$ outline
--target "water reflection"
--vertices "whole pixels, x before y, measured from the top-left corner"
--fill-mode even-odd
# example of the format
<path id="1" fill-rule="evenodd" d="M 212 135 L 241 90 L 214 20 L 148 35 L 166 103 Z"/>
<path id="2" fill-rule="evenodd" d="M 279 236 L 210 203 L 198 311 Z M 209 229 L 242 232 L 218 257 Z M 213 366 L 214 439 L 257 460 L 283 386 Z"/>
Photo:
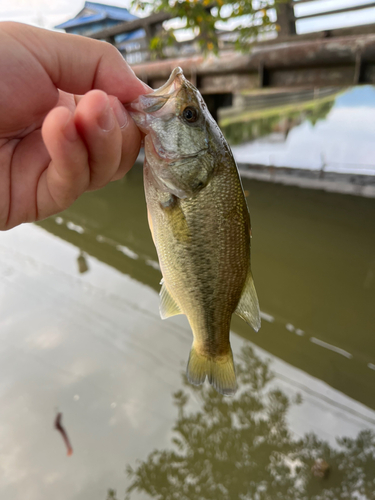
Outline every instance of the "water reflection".
<path id="1" fill-rule="evenodd" d="M 190 500 L 251 498 L 258 499 L 328 500 L 341 498 L 369 500 L 374 498 L 375 432 L 368 430 L 362 431 L 354 438 L 340 437 L 335 448 L 311 432 L 298 439 L 288 423 L 288 413 L 292 407 L 302 403 L 301 396 L 291 397 L 273 383 L 274 377 L 268 362 L 261 359 L 249 345 L 242 349 L 237 368 L 238 379 L 241 392 L 235 399 L 223 397 L 207 385 L 202 388 L 186 388 L 174 393 L 174 402 L 178 415 L 174 426 L 171 447 L 162 450 L 154 449 L 145 461 L 141 461 L 134 467 L 128 466 L 127 471 L 131 481 L 127 491 L 126 499 L 131 500 L 133 492 L 144 493 L 153 498 Z M 199 398 L 199 410 L 190 410 L 189 403 L 192 397 Z M 116 499 L 116 494 L 113 490 L 108 493 L 108 499 Z"/>
<path id="2" fill-rule="evenodd" d="M 104 189 L 81 197 L 75 204 L 61 215 L 39 223 L 42 227 L 77 246 L 83 252 L 89 255 L 93 255 L 124 273 L 130 275 L 140 282 L 150 285 L 156 289 L 160 280 L 160 272 L 156 253 L 147 223 L 146 207 L 144 197 L 142 171 L 139 166 L 134 168 L 122 181 L 112 183 Z"/>
<path id="3" fill-rule="evenodd" d="M 373 139 L 375 132 L 375 123 L 373 110 L 375 101 L 375 87 L 371 86 L 353 87 L 342 92 L 305 102 L 246 112 L 232 118 L 223 118 L 221 124 L 225 134 L 234 146 L 233 152 L 237 161 L 241 163 L 268 165 L 273 166 L 324 170 L 328 172 L 354 173 L 371 175 L 375 174 L 375 143 Z"/>
<path id="4" fill-rule="evenodd" d="M 298 367 L 368 406 L 375 408 L 374 384 L 375 380 L 375 339 L 374 333 L 375 315 L 374 305 L 375 301 L 375 235 L 373 222 L 375 218 L 375 204 L 374 200 L 246 180 L 244 184 L 252 217 L 253 237 L 252 247 L 255 277 L 264 321 L 259 334 L 255 334 L 240 320 L 233 318 L 232 329 L 242 337 L 251 340 L 271 353 Z M 161 277 L 155 250 L 147 224 L 141 167 L 135 167 L 124 181 L 111 184 L 107 188 L 83 197 L 60 217 L 44 221 L 40 225 L 49 231 L 79 247 L 83 252 L 93 256 L 159 292 Z"/>
<path id="5" fill-rule="evenodd" d="M 289 133 L 292 129 L 306 120 L 314 126 L 320 120 L 324 120 L 332 108 L 335 102 L 336 93 L 327 97 L 298 105 L 262 110 L 241 115 L 232 120 L 226 119 L 222 120 L 221 127 L 225 136 L 231 145 L 236 145 L 275 133 L 280 133 L 279 141 L 285 141 Z"/>
<path id="6" fill-rule="evenodd" d="M 264 324 L 257 335 L 240 320 L 234 317 L 232 339 L 241 389 L 236 399 L 224 399 L 208 387 L 196 390 L 182 383 L 180 373 L 184 369 L 192 338 L 186 319 L 180 315 L 162 323 L 157 310 L 160 272 L 147 223 L 141 170 L 138 165 L 122 180 L 81 198 L 68 210 L 35 226 L 26 224 L 0 236 L 0 304 L 1 334 L 0 355 L 1 397 L 0 442 L 1 467 L 0 482 L 1 497 L 31 500 L 63 500 L 124 499 L 126 487 L 131 500 L 154 498 L 248 498 L 266 500 L 365 500 L 374 498 L 375 364 L 375 200 L 244 180 L 253 222 L 253 264 Z M 75 452 L 68 460 L 53 422 L 56 407 L 61 411 Z M 126 463 L 133 468 L 129 479 L 123 474 Z M 272 366 L 265 361 L 265 356 L 272 358 Z M 297 127 L 287 134 L 290 139 Z"/>
<path id="7" fill-rule="evenodd" d="M 253 222 L 253 261 L 264 326 L 257 335 L 240 320 L 234 319 L 232 341 L 237 363 L 239 348 L 250 340 L 270 353 L 275 379 L 270 378 L 261 358 L 258 389 L 254 390 L 242 373 L 243 388 L 237 400 L 212 399 L 182 386 L 179 375 L 185 366 L 192 338 L 184 317 L 179 316 L 163 322 L 157 313 L 160 272 L 156 267 L 155 252 L 147 225 L 141 170 L 135 167 L 124 182 L 114 183 L 103 190 L 83 197 L 68 211 L 39 225 L 44 228 L 26 225 L 2 235 L 0 250 L 1 339 L 0 362 L 2 382 L 1 451 L 7 469 L 0 477 L 0 487 L 3 498 L 20 498 L 27 487 L 29 500 L 73 498 L 79 500 L 105 499 L 107 487 L 116 488 L 118 500 L 125 498 L 124 489 L 138 478 L 125 479 L 123 466 L 130 463 L 138 473 L 137 458 L 145 459 L 154 448 L 156 464 L 159 468 L 163 457 L 175 457 L 176 452 L 170 449 L 171 430 L 176 422 L 170 395 L 183 389 L 182 395 L 191 395 L 177 424 L 185 424 L 191 439 L 195 436 L 190 417 L 204 429 L 197 437 L 206 440 L 215 451 L 213 436 L 204 434 L 212 423 L 204 414 L 218 418 L 216 429 L 223 454 L 211 473 L 230 483 L 225 467 L 234 475 L 236 470 L 224 453 L 227 445 L 234 459 L 242 455 L 230 445 L 229 419 L 241 417 L 233 428 L 234 439 L 241 435 L 241 418 L 250 443 L 249 460 L 269 465 L 270 472 L 278 452 L 288 460 L 303 459 L 305 475 L 311 474 L 312 459 L 324 459 L 331 469 L 327 479 L 312 478 L 305 484 L 324 492 L 325 485 L 334 485 L 343 463 L 351 456 L 353 471 L 361 459 L 359 432 L 374 426 L 375 338 L 374 230 L 375 201 L 245 180 Z M 56 406 L 64 413 L 64 421 L 75 452 L 68 460 L 52 423 Z M 293 484 L 292 463 L 276 463 L 276 468 L 294 493 L 299 483 Z M 253 436 L 258 423 L 264 425 L 269 454 Z M 238 363 L 244 367 L 257 367 L 260 349 L 254 348 L 256 357 L 245 351 L 247 359 Z M 77 271 L 77 255 L 84 252 L 90 271 L 81 275 Z M 351 448 L 339 447 L 340 455 L 331 439 L 334 435 L 346 436 Z M 270 415 L 285 438 L 269 435 Z M 314 432 L 318 452 L 314 454 L 305 433 Z M 145 500 L 146 492 L 133 489 L 130 500 Z M 247 468 L 235 479 L 249 485 Z M 294 392 L 303 393 L 303 404 L 296 404 Z M 373 435 L 364 435 L 372 447 Z M 248 404 L 264 405 L 260 411 Z M 328 443 L 329 453 L 324 453 L 323 443 Z M 295 444 L 302 440 L 306 451 Z M 254 475 L 263 472 L 254 465 Z"/>

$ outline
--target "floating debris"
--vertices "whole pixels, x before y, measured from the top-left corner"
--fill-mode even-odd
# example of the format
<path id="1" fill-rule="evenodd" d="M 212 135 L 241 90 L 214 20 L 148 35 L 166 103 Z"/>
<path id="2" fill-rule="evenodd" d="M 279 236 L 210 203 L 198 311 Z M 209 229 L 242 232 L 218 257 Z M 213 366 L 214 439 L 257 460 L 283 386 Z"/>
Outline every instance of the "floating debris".
<path id="1" fill-rule="evenodd" d="M 80 274 L 86 273 L 88 270 L 89 272 L 89 268 L 85 254 L 82 252 L 81 252 L 77 259 L 78 266 L 78 270 Z"/>
<path id="2" fill-rule="evenodd" d="M 58 430 L 61 434 L 65 443 L 67 450 L 67 456 L 71 456 L 73 452 L 73 450 L 66 432 L 64 428 L 61 423 L 62 418 L 62 414 L 63 413 L 59 412 L 56 417 L 54 425 L 56 430 Z"/>

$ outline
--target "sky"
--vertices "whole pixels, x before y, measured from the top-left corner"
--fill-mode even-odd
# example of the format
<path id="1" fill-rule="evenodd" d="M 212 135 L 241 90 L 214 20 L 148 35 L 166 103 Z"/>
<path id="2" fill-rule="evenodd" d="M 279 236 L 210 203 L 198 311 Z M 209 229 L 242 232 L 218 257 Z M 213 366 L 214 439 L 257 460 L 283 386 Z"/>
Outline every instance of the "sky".
<path id="1" fill-rule="evenodd" d="M 0 0 L 0 21 L 10 20 L 17 21 L 51 29 L 56 25 L 66 21 L 76 15 L 84 6 L 84 0 L 12 0 L 10 3 L 9 0 Z M 129 8 L 131 0 L 101 0 L 99 3 Z"/>
<path id="2" fill-rule="evenodd" d="M 0 21 L 9 20 L 17 21 L 31 24 L 51 29 L 56 25 L 74 17 L 82 8 L 84 4 L 84 0 L 14 0 L 0 0 Z M 371 23 L 375 23 L 375 7 L 366 9 L 337 15 L 327 16 L 315 19 L 316 18 L 297 22 L 297 32 L 302 33 L 312 31 L 318 31 L 332 28 Z M 371 3 L 374 0 L 315 0 L 295 6 L 296 16 L 300 15 L 307 14 L 319 11 L 324 11 Z M 102 0 L 101 3 L 129 8 L 131 0 Z"/>

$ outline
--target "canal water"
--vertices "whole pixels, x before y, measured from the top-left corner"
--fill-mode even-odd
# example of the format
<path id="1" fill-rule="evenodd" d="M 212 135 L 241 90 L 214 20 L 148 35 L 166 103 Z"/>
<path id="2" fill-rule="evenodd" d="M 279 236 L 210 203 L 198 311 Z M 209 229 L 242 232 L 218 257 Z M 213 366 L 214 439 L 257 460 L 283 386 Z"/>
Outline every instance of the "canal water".
<path id="1" fill-rule="evenodd" d="M 234 155 L 239 163 L 243 163 L 314 170 L 323 170 L 327 172 L 350 173 L 375 175 L 375 122 L 374 118 L 375 100 L 375 86 L 367 86 L 338 89 L 325 89 L 278 94 L 269 94 L 261 98 L 257 95 L 243 96 L 244 108 L 225 109 L 221 114 L 221 127 L 232 145 Z"/>
<path id="2" fill-rule="evenodd" d="M 192 338 L 186 319 L 180 315 L 162 322 L 157 308 L 161 277 L 146 218 L 141 165 L 136 165 L 126 178 L 80 198 L 70 209 L 37 225 L 23 225 L 0 236 L 0 497 L 9 500 L 121 500 L 164 499 L 195 500 L 242 499 L 283 500 L 374 499 L 375 481 L 375 200 L 244 179 L 244 185 L 253 225 L 252 265 L 262 313 L 262 326 L 258 334 L 238 318 L 233 318 L 231 335 L 240 389 L 235 398 L 222 397 L 207 385 L 196 389 L 188 384 L 184 374 Z M 68 457 L 62 435 L 53 427 L 57 412 L 62 412 L 62 422 L 74 452 Z"/>

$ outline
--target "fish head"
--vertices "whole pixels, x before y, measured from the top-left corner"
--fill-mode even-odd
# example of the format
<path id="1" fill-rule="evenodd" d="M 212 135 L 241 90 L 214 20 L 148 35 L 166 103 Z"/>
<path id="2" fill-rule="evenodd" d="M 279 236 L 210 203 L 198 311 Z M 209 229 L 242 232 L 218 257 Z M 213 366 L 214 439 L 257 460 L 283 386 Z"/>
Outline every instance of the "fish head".
<path id="1" fill-rule="evenodd" d="M 184 76 L 181 68 L 175 68 L 167 82 L 161 87 L 152 93 L 141 96 L 128 107 L 129 112 L 142 132 L 146 134 L 145 143 L 145 150 L 146 160 L 158 185 L 162 190 L 167 191 L 180 198 L 191 197 L 206 186 L 213 175 L 214 167 L 213 142 L 220 132 L 215 122 L 208 111 L 207 107 L 200 93 Z"/>

